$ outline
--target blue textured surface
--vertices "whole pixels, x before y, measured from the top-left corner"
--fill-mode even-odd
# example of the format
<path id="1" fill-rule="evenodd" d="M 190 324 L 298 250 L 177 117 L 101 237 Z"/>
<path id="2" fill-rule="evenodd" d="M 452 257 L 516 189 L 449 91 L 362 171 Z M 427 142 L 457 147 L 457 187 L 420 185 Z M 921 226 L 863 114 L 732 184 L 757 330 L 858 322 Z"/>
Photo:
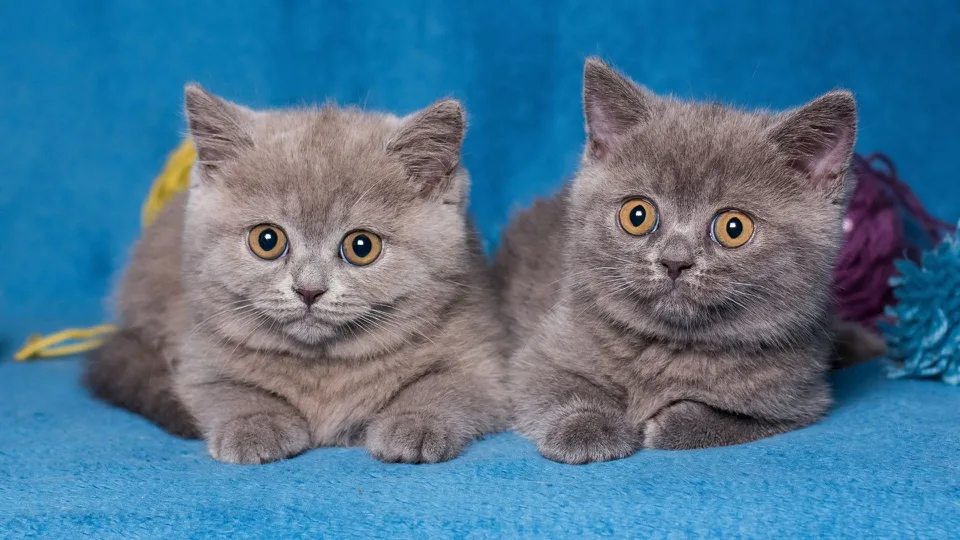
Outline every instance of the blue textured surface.
<path id="1" fill-rule="evenodd" d="M 900 274 L 890 279 L 898 304 L 887 307 L 886 314 L 897 321 L 897 325 L 882 325 L 890 348 L 890 357 L 896 364 L 889 373 L 894 377 L 911 377 L 940 379 L 954 386 L 960 385 L 960 233 L 955 232 L 945 238 L 939 246 L 923 254 L 919 265 L 909 260 L 897 261 Z"/>
<path id="2" fill-rule="evenodd" d="M 823 425 L 744 447 L 674 454 L 646 453 L 622 462 L 580 468 L 555 465 L 537 457 L 530 445 L 510 435 L 496 436 L 450 464 L 420 468 L 379 465 L 357 450 L 321 450 L 286 463 L 250 469 L 221 466 L 204 457 L 199 444 L 172 440 L 136 418 L 91 402 L 77 389 L 75 360 L 14 367 L 6 358 L 28 333 L 96 323 L 104 318 L 102 299 L 137 233 L 139 209 L 150 182 L 182 134 L 181 87 L 189 79 L 251 106 L 279 106 L 333 99 L 405 113 L 449 94 L 464 100 L 472 118 L 464 158 L 474 177 L 473 204 L 483 235 L 493 243 L 512 209 L 554 189 L 574 170 L 583 136 L 579 100 L 582 60 L 599 53 L 656 91 L 774 108 L 797 104 L 839 85 L 855 90 L 862 110 L 860 152 L 886 151 L 932 212 L 950 221 L 960 217 L 956 116 L 960 103 L 960 6 L 951 0 L 851 2 L 687 1 L 523 2 L 508 6 L 438 0 L 339 2 L 31 2 L 0 2 L 0 212 L 4 227 L 0 280 L 0 533 L 34 531 L 53 538 L 82 534 L 232 532 L 277 536 L 285 532 L 442 533 L 463 537 L 469 531 L 536 534 L 684 532 L 708 535 L 731 531 L 754 535 L 876 532 L 891 535 L 955 536 L 960 505 L 959 393 L 946 385 L 884 380 L 874 367 L 845 375 L 841 405 Z"/>
<path id="3" fill-rule="evenodd" d="M 19 537 L 33 532 L 49 538 L 73 538 L 85 533 L 100 538 L 171 538 L 212 534 L 275 538 L 302 535 L 381 537 L 572 537 L 576 535 L 698 536 L 955 538 L 960 527 L 960 438 L 960 391 L 933 381 L 888 381 L 877 364 L 864 365 L 838 376 L 838 405 L 827 420 L 811 428 L 739 447 L 680 452 L 648 451 L 622 461 L 584 466 L 559 465 L 541 458 L 530 443 L 514 435 L 499 435 L 473 445 L 461 458 L 444 464 L 423 466 L 389 465 L 376 462 L 359 449 L 320 449 L 282 463 L 251 467 L 221 465 L 206 457 L 201 443 L 175 440 L 136 416 L 90 401 L 76 388 L 76 361 L 0 367 L 0 537 Z"/>

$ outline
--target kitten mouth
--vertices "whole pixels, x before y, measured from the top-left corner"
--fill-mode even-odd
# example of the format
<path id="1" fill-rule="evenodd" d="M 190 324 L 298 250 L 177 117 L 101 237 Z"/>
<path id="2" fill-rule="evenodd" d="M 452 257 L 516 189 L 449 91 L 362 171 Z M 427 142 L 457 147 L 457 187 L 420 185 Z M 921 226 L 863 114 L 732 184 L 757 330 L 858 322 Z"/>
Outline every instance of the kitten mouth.
<path id="1" fill-rule="evenodd" d="M 324 325 L 333 325 L 340 324 L 349 320 L 351 318 L 329 313 L 321 313 L 307 309 L 299 320 L 302 322 L 311 323 L 316 323 Z"/>
<path id="2" fill-rule="evenodd" d="M 360 315 L 328 311 L 309 308 L 305 310 L 297 310 L 297 314 L 287 317 L 283 323 L 283 332 L 287 335 L 308 345 L 314 345 L 342 334 L 344 328 L 349 327 Z"/>
<path id="3" fill-rule="evenodd" d="M 692 287 L 688 282 L 680 280 L 666 280 L 666 295 L 672 297 L 686 297 L 691 291 Z"/>
<path id="4" fill-rule="evenodd" d="M 688 293 L 682 290 L 678 287 L 673 287 L 662 297 L 672 308 L 681 308 L 685 309 L 694 306 L 695 302 L 689 297 Z"/>
<path id="5" fill-rule="evenodd" d="M 311 323 L 326 326 L 342 326 L 354 322 L 364 314 L 361 312 L 347 312 L 333 311 L 308 307 L 305 311 L 300 319 L 301 322 Z"/>
<path id="6" fill-rule="evenodd" d="M 685 312 L 691 309 L 695 309 L 699 304 L 695 288 L 690 283 L 683 281 L 671 281 L 664 284 L 660 297 L 663 306 L 670 311 L 680 310 Z"/>
<path id="7" fill-rule="evenodd" d="M 287 310 L 273 314 L 273 318 L 282 325 L 289 326 L 304 326 L 322 328 L 328 328 L 345 324 L 354 319 L 353 315 L 334 312 L 308 307 L 305 309 Z"/>

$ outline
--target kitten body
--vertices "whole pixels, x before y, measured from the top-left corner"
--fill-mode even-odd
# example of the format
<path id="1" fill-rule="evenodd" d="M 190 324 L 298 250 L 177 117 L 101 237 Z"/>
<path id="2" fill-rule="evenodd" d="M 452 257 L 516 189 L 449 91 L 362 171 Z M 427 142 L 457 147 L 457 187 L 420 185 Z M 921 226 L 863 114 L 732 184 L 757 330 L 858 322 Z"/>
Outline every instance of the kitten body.
<path id="1" fill-rule="evenodd" d="M 139 241 L 119 292 L 120 331 L 91 356 L 85 379 L 96 396 L 141 413 L 176 435 L 204 437 L 213 458 L 232 463 L 260 463 L 289 457 L 318 446 L 365 445 L 375 457 L 386 461 L 433 462 L 454 458 L 473 438 L 505 428 L 508 417 L 502 332 L 481 250 L 466 210 L 467 174 L 458 164 L 465 123 L 461 106 L 449 99 L 405 118 L 326 106 L 321 109 L 260 112 L 230 104 L 196 87 L 186 88 L 188 122 L 199 156 L 189 192 L 172 201 Z M 340 242 L 353 231 L 370 231 L 382 240 L 382 252 L 372 263 L 360 267 L 348 262 Z M 288 244 L 282 255 L 269 261 L 254 254 L 250 230 L 263 223 L 280 230 Z"/>
<path id="2" fill-rule="evenodd" d="M 833 92 L 799 109 L 778 114 L 744 112 L 716 105 L 684 102 L 656 96 L 592 58 L 585 67 L 584 98 L 588 139 L 580 172 L 560 193 L 520 214 L 504 234 L 496 263 L 504 315 L 512 336 L 516 429 L 535 441 L 544 456 L 561 462 L 580 463 L 621 458 L 641 448 L 684 449 L 743 443 L 812 424 L 822 417 L 832 401 L 826 376 L 836 351 L 830 292 L 831 270 L 842 238 L 842 216 L 854 182 L 847 173 L 856 127 L 855 103 L 848 92 Z M 716 215 L 734 209 L 751 217 L 755 228 L 749 242 L 733 250 L 719 245 L 710 231 Z M 620 206 L 635 198 L 652 202 L 659 220 L 650 233 L 633 237 L 617 222 Z"/>

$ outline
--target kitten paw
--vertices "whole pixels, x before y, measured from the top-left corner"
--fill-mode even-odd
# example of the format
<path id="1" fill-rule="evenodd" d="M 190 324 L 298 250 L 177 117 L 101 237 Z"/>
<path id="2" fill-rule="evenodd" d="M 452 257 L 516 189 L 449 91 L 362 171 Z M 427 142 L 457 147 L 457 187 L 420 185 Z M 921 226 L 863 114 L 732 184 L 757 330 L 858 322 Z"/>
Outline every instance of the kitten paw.
<path id="1" fill-rule="evenodd" d="M 311 443 L 306 422 L 301 418 L 291 415 L 260 413 L 232 419 L 213 432 L 208 439 L 207 445 L 209 454 L 218 461 L 236 464 L 260 464 L 279 460 L 295 456 L 307 450 Z"/>
<path id="2" fill-rule="evenodd" d="M 366 447 L 375 458 L 385 462 L 400 463 L 435 463 L 449 460 L 459 455 L 470 439 L 457 433 L 451 423 L 426 413 L 404 413 L 384 416 L 375 419 L 368 429 L 366 437 Z"/>
<path id="3" fill-rule="evenodd" d="M 687 425 L 687 420 L 700 412 L 701 406 L 687 401 L 681 401 L 663 408 L 652 417 L 643 423 L 643 447 L 649 449 L 672 450 L 680 450 L 704 447 L 703 443 L 699 445 L 693 436 L 685 436 L 690 430 Z"/>
<path id="4" fill-rule="evenodd" d="M 662 447 L 664 441 L 662 436 L 663 432 L 663 423 L 660 414 L 658 414 L 643 423 L 643 448 L 650 449 L 668 449 Z"/>
<path id="5" fill-rule="evenodd" d="M 644 447 L 649 449 L 678 450 L 699 449 L 735 445 L 750 442 L 794 429 L 803 425 L 796 422 L 763 420 L 743 415 L 737 415 L 717 410 L 704 404 L 692 401 L 680 401 L 665 407 L 643 424 L 644 440 Z"/>
<path id="6" fill-rule="evenodd" d="M 634 453 L 635 449 L 634 437 L 626 423 L 619 419 L 613 419 L 599 412 L 578 412 L 564 419 L 547 433 L 546 437 L 538 443 L 539 450 L 543 456 L 554 461 L 570 464 L 582 464 L 593 462 L 614 460 L 626 457 Z"/>

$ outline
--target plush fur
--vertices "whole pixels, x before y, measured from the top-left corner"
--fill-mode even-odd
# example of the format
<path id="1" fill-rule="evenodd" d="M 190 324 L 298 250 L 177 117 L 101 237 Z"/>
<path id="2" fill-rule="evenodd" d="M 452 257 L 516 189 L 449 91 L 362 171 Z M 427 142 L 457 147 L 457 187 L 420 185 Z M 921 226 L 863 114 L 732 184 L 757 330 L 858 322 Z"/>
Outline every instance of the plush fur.
<path id="1" fill-rule="evenodd" d="M 482 253 L 466 212 L 467 172 L 458 165 L 466 118 L 460 103 L 447 99 L 406 118 L 327 106 L 320 109 L 253 111 L 224 101 L 195 86 L 186 87 L 186 116 L 199 155 L 188 194 L 173 201 L 140 240 L 119 292 L 120 332 L 91 356 L 85 378 L 95 395 L 144 415 L 177 435 L 205 437 L 210 455 L 221 461 L 248 464 L 283 459 L 322 445 L 365 445 L 375 457 L 390 462 L 437 462 L 455 457 L 474 438 L 506 427 L 508 415 L 502 331 Z M 368 266 L 353 266 L 340 257 L 340 240 L 354 230 L 369 230 L 382 237 L 382 255 Z M 259 259 L 247 245 L 250 228 L 265 223 L 282 228 L 290 244 L 285 255 L 274 260 Z"/>
<path id="2" fill-rule="evenodd" d="M 543 455 L 559 462 L 580 463 L 625 457 L 640 448 L 684 449 L 738 444 L 809 425 L 821 418 L 832 402 L 826 375 L 836 350 L 830 293 L 831 271 L 842 237 L 842 217 L 855 180 L 847 174 L 856 131 L 856 107 L 851 93 L 837 90 L 797 109 L 778 114 L 742 111 L 721 105 L 680 101 L 656 96 L 595 59 L 588 60 L 584 75 L 584 105 L 588 138 L 579 174 L 558 194 L 520 214 L 506 232 L 497 259 L 501 295 L 516 366 L 514 389 L 518 430 L 535 441 Z M 713 216 L 732 208 L 751 216 L 756 227 L 750 241 L 736 249 L 723 248 L 710 235 Z M 658 207 L 659 228 L 644 236 L 630 236 L 618 225 L 617 214 L 624 200 L 643 197 Z"/>

